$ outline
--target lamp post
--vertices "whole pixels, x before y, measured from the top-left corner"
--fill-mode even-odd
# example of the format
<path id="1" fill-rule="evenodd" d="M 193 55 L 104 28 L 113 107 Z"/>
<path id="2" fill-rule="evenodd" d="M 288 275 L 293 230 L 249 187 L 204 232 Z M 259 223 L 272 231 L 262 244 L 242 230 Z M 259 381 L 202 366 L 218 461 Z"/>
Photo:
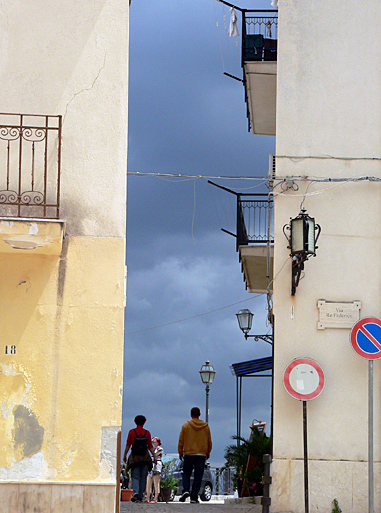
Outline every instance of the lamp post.
<path id="1" fill-rule="evenodd" d="M 271 429 L 273 432 L 273 412 L 274 390 L 274 340 L 273 329 L 274 327 L 272 323 L 272 334 L 260 335 L 249 335 L 252 325 L 254 315 L 249 309 L 241 310 L 236 314 L 239 326 L 241 330 L 244 334 L 246 341 L 249 337 L 254 339 L 255 341 L 262 340 L 272 346 L 272 359 L 271 382 Z M 237 421 L 238 428 L 240 432 L 240 422 L 241 424 L 240 417 Z M 237 413 L 237 418 L 241 415 Z M 271 454 L 272 452 L 272 446 L 271 448 Z"/>
<path id="2" fill-rule="evenodd" d="M 206 389 L 206 414 L 205 418 L 206 422 L 208 422 L 209 412 L 209 391 L 210 387 L 209 385 L 213 383 L 216 372 L 211 364 L 209 360 L 206 361 L 206 362 L 201 368 L 199 372 L 202 381 L 206 386 L 205 391 Z"/>

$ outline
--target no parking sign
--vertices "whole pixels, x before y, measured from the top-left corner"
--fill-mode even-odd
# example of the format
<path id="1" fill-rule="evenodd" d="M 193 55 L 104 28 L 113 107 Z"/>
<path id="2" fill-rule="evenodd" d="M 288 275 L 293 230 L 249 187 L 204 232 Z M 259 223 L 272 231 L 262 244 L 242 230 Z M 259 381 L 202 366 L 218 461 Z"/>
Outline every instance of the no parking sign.
<path id="1" fill-rule="evenodd" d="M 381 358 L 381 320 L 371 317 L 369 318 L 364 318 L 355 323 L 351 331 L 351 336 L 350 338 L 352 347 L 357 354 L 363 358 L 369 360 L 376 360 Z"/>
<path id="2" fill-rule="evenodd" d="M 360 319 L 353 327 L 351 331 L 350 338 L 351 345 L 355 352 L 361 357 L 368 360 L 368 473 L 369 513 L 374 513 L 374 468 L 373 470 L 374 461 L 373 448 L 374 444 L 373 433 L 373 422 L 374 418 L 373 409 L 373 360 L 381 359 L 381 320 L 373 317 Z"/>

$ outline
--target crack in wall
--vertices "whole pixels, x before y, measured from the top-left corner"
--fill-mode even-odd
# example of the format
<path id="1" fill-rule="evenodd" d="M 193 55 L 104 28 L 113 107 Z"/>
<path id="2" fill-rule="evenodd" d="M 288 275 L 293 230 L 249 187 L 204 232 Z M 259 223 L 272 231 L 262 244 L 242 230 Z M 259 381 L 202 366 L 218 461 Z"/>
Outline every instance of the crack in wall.
<path id="1" fill-rule="evenodd" d="M 106 62 L 107 52 L 105 52 L 103 62 L 103 64 L 99 70 L 90 87 L 84 88 L 77 92 L 73 94 L 72 98 L 69 101 L 66 105 L 65 112 L 63 116 L 62 125 L 64 125 L 64 124 L 68 109 L 70 105 L 74 100 L 77 96 L 85 92 L 89 91 L 93 89 L 102 71 L 105 67 Z"/>

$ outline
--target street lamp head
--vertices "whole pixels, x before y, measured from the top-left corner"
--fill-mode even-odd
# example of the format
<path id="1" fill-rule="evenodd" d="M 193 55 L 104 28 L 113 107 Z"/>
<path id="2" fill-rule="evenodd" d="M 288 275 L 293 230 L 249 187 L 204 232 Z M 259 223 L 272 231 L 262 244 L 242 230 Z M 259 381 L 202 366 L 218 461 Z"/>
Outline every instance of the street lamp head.
<path id="1" fill-rule="evenodd" d="M 206 362 L 199 371 L 201 379 L 204 384 L 212 384 L 214 379 L 216 372 L 211 364 L 209 360 L 206 361 Z"/>
<path id="2" fill-rule="evenodd" d="M 289 244 L 290 254 L 292 258 L 292 271 L 291 294 L 294 295 L 300 279 L 301 273 L 304 269 L 304 262 L 308 260 L 311 256 L 316 256 L 316 251 L 317 247 L 316 243 L 319 237 L 321 230 L 321 226 L 315 223 L 315 219 L 310 217 L 307 213 L 306 209 L 302 208 L 298 216 L 294 219 L 290 219 L 290 224 L 284 225 L 283 230 L 284 234 Z M 286 232 L 287 229 L 290 233 L 289 236 Z"/>
<path id="3" fill-rule="evenodd" d="M 244 334 L 246 339 L 247 339 L 249 331 L 251 330 L 253 317 L 254 315 L 251 311 L 247 309 L 242 309 L 244 310 L 241 310 L 236 314 L 238 322 L 240 328 Z"/>

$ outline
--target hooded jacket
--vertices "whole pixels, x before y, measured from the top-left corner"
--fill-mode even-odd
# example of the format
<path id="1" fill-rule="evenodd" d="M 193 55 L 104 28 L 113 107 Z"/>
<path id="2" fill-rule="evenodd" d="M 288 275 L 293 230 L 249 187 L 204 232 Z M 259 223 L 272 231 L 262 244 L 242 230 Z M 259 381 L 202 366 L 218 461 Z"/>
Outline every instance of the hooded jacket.
<path id="1" fill-rule="evenodd" d="M 178 450 L 179 456 L 188 455 L 204 455 L 209 458 L 212 448 L 212 444 L 210 430 L 208 424 L 200 419 L 192 418 L 192 419 L 184 423 L 181 429 L 178 445 Z"/>

